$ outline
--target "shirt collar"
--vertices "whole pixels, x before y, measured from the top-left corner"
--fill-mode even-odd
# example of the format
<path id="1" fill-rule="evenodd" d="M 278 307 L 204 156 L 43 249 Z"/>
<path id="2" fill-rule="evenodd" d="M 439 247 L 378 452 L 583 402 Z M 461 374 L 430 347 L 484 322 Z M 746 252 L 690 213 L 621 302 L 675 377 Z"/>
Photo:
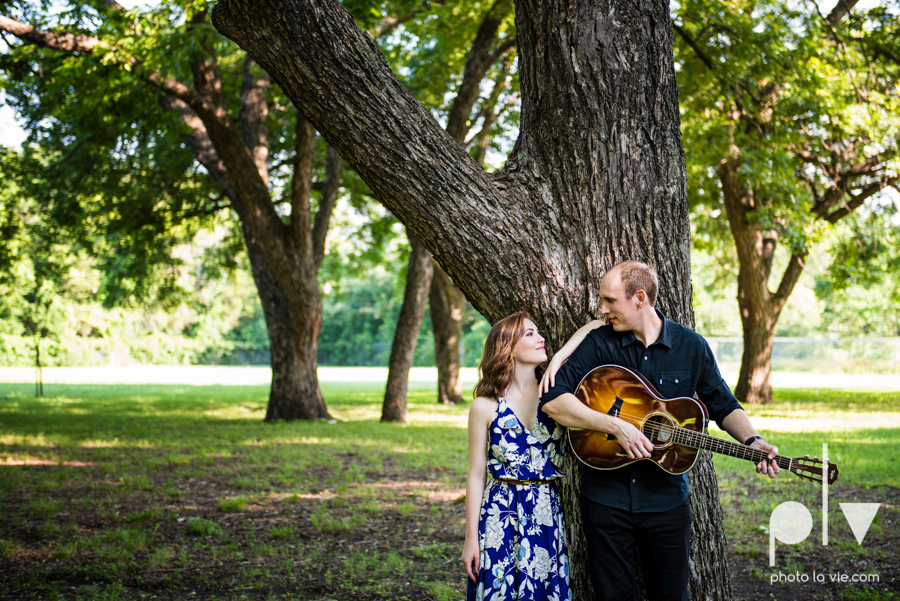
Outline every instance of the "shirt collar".
<path id="1" fill-rule="evenodd" d="M 667 324 L 668 320 L 658 308 L 654 308 L 657 314 L 662 321 L 662 326 L 659 335 L 656 340 L 651 346 L 658 344 L 662 345 L 670 349 L 672 348 L 671 337 L 671 331 Z M 638 340 L 632 331 L 630 330 L 620 334 L 618 338 L 620 347 L 625 347 L 637 341 Z"/>

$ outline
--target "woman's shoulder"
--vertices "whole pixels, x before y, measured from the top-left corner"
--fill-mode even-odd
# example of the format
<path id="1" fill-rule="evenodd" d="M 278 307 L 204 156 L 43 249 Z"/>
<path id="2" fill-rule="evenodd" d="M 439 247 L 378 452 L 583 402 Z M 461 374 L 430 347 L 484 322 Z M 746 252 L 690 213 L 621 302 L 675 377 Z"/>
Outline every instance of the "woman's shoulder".
<path id="1" fill-rule="evenodd" d="M 489 397 L 477 396 L 472 403 L 469 412 L 470 416 L 478 418 L 485 418 L 486 420 L 490 420 L 497 408 L 499 400 L 488 398 Z"/>
<path id="2" fill-rule="evenodd" d="M 495 410 L 500 400 L 482 396 L 477 396 L 473 401 L 470 410 L 474 410 L 477 408 L 480 410 L 488 409 L 486 410 Z"/>

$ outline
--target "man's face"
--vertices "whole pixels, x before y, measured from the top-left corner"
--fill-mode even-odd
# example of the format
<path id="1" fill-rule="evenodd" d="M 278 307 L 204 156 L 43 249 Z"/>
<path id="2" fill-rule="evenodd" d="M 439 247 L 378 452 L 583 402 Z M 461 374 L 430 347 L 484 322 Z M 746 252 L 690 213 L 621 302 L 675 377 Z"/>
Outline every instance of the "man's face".
<path id="1" fill-rule="evenodd" d="M 613 327 L 615 331 L 626 331 L 633 330 L 638 324 L 638 309 L 639 299 L 637 294 L 630 299 L 626 298 L 626 294 L 617 270 L 606 274 L 601 281 L 599 289 L 599 294 L 601 298 L 601 314 L 607 317 L 608 321 Z"/>

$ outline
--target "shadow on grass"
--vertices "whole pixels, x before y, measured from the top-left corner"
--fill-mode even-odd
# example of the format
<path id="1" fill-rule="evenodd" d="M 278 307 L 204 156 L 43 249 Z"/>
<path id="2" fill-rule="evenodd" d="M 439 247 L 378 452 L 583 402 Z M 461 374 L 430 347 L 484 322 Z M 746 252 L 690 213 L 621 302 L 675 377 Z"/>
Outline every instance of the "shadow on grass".
<path id="1" fill-rule="evenodd" d="M 236 458 L 265 473 L 288 469 L 295 472 L 310 468 L 341 469 L 344 464 L 356 464 L 376 475 L 383 470 L 385 462 L 404 470 L 430 470 L 464 474 L 466 461 L 465 430 L 455 425 L 466 408 L 448 408 L 425 404 L 428 392 L 411 393 L 411 405 L 451 420 L 409 425 L 383 424 L 375 418 L 334 423 L 305 421 L 264 423 L 266 387 L 125 385 L 94 386 L 86 385 L 54 386 L 53 395 L 35 400 L 22 386 L 0 385 L 0 445 L 5 471 L 39 465 L 94 466 L 104 471 L 120 473 L 133 470 L 170 468 L 173 474 L 181 477 L 204 465 L 228 471 Z M 352 411 L 378 404 L 371 385 L 353 384 L 327 387 L 333 412 Z"/>

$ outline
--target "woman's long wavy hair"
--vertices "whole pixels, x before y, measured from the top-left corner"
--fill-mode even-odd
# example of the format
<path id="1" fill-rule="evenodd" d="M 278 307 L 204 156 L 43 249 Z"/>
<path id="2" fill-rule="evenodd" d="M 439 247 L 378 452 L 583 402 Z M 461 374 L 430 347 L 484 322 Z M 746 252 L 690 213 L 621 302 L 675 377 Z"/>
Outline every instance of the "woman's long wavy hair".
<path id="1" fill-rule="evenodd" d="M 492 327 L 487 336 L 481 361 L 479 365 L 480 378 L 474 390 L 474 395 L 493 399 L 497 399 L 504 394 L 511 382 L 515 365 L 514 355 L 517 344 L 524 334 L 525 328 L 524 323 L 525 319 L 532 319 L 529 313 L 522 311 L 513 314 L 499 321 Z M 536 378 L 539 380 L 543 374 L 544 366 L 538 366 L 536 370 Z"/>

